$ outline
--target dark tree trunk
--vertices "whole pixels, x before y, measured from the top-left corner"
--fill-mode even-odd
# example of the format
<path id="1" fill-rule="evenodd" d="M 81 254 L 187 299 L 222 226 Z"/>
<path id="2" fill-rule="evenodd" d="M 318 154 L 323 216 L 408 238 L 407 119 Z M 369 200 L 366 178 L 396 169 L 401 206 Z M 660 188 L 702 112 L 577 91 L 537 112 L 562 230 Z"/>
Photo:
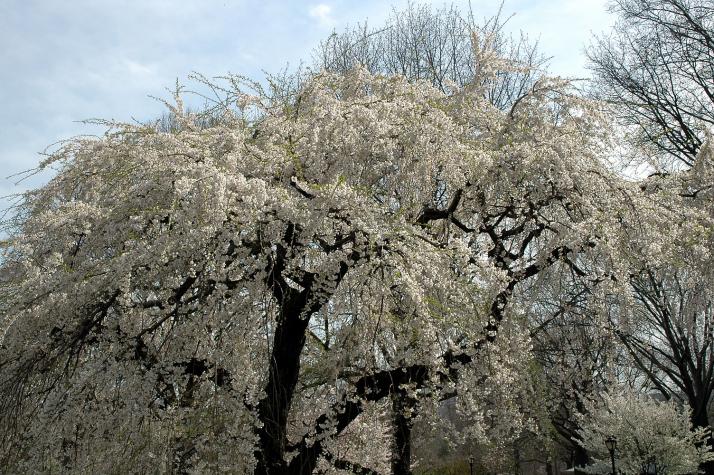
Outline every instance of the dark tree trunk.
<path id="1" fill-rule="evenodd" d="M 391 467 L 392 475 L 411 475 L 411 440 L 412 418 L 411 412 L 414 407 L 416 401 L 400 390 L 392 395 L 392 419 L 393 429 L 392 444 Z"/>
<path id="2" fill-rule="evenodd" d="M 586 450 L 575 443 L 573 447 L 572 457 L 573 467 L 583 467 L 587 466 L 590 462 L 589 457 Z"/>
<path id="3" fill-rule="evenodd" d="M 283 275 L 288 252 L 284 247 L 277 245 L 275 255 L 268 269 L 266 281 L 280 307 L 273 339 L 265 396 L 258 404 L 257 415 L 262 427 L 257 429 L 258 443 L 254 453 L 256 460 L 255 475 L 280 475 L 291 474 L 300 475 L 312 473 L 321 451 L 319 445 L 312 450 L 308 447 L 300 447 L 297 455 L 290 464 L 286 463 L 287 427 L 291 405 L 300 372 L 300 358 L 306 342 L 306 333 L 311 315 L 318 311 L 329 299 L 331 295 L 323 285 L 319 295 L 312 292 L 312 288 L 318 276 L 307 272 L 297 281 L 304 289 L 299 291 L 288 284 Z M 345 262 L 341 262 L 337 273 L 324 279 L 334 285 L 333 290 L 337 287 L 350 268 Z M 283 242 L 293 243 L 295 227 L 289 223 Z M 356 262 L 360 257 L 358 252 L 352 251 L 351 256 L 352 262 Z"/>
<path id="4" fill-rule="evenodd" d="M 258 417 L 263 426 L 258 430 L 259 448 L 256 454 L 257 462 L 256 475 L 282 475 L 288 471 L 284 458 L 287 440 L 286 431 L 289 413 L 300 370 L 300 358 L 306 339 L 305 334 L 309 319 L 300 317 L 300 312 L 304 306 L 288 297 L 275 332 L 269 370 L 269 378 L 266 387 L 266 396 L 258 405 Z"/>

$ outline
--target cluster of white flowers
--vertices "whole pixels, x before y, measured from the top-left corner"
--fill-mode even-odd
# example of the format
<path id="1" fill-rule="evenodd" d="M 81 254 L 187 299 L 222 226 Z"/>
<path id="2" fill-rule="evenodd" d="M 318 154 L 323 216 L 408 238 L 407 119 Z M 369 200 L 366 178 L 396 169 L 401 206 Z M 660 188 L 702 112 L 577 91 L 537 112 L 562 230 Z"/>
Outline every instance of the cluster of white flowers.
<path id="1" fill-rule="evenodd" d="M 581 420 L 582 428 L 579 432 L 581 443 L 593 457 L 591 465 L 585 468 L 588 473 L 605 473 L 611 470 L 611 457 L 605 441 L 610 437 L 616 438 L 616 465 L 619 473 L 636 475 L 642 473 L 644 466 L 652 464 L 657 467 L 657 473 L 672 475 L 696 473 L 701 463 L 714 460 L 714 454 L 707 442 L 709 431 L 703 428 L 693 428 L 690 419 L 690 412 L 673 401 L 661 402 L 625 389 L 611 394 L 604 394 L 601 400 L 590 402 L 587 416 L 583 415 Z"/>

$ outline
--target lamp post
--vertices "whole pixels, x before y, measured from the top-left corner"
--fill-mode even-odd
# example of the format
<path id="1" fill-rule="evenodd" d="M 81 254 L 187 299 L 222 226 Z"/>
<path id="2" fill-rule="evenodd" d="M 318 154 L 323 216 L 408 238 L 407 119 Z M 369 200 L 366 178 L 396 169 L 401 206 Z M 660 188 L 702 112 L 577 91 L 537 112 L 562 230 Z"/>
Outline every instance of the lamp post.
<path id="1" fill-rule="evenodd" d="M 471 454 L 468 458 L 468 461 L 470 469 L 470 475 L 473 475 L 473 470 L 474 458 Z"/>
<path id="2" fill-rule="evenodd" d="M 615 452 L 617 444 L 617 439 L 613 436 L 608 436 L 605 441 L 605 444 L 610 454 L 612 467 L 612 475 L 617 475 L 615 463 Z"/>

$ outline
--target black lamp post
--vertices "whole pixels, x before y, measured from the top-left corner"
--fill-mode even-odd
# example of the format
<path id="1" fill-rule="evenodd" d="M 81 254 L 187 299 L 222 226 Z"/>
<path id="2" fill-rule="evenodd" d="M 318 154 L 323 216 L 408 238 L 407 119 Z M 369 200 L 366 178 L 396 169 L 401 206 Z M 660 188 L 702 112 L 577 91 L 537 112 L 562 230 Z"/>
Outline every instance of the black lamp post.
<path id="1" fill-rule="evenodd" d="M 468 461 L 470 469 L 470 475 L 473 475 L 473 470 L 474 458 L 471 454 L 468 458 Z"/>
<path id="2" fill-rule="evenodd" d="M 613 436 L 608 436 L 605 441 L 605 444 L 610 454 L 612 467 L 612 475 L 617 475 L 616 469 L 615 462 L 615 452 L 617 444 L 617 439 Z"/>

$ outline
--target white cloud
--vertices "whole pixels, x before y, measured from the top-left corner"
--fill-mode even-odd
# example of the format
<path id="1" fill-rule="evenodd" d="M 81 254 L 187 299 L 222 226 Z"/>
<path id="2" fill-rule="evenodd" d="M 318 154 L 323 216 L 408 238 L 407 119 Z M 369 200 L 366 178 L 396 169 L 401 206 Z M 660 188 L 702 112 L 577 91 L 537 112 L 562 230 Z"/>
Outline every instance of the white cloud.
<path id="1" fill-rule="evenodd" d="M 153 73 L 153 71 L 151 67 L 129 59 L 124 59 L 124 63 L 128 70 L 132 75 L 149 75 Z"/>
<path id="2" fill-rule="evenodd" d="M 331 17 L 332 8 L 329 4 L 321 3 L 320 4 L 314 5 L 310 7 L 309 12 L 310 17 L 317 19 L 320 25 L 326 27 L 332 26 L 337 22 Z"/>

